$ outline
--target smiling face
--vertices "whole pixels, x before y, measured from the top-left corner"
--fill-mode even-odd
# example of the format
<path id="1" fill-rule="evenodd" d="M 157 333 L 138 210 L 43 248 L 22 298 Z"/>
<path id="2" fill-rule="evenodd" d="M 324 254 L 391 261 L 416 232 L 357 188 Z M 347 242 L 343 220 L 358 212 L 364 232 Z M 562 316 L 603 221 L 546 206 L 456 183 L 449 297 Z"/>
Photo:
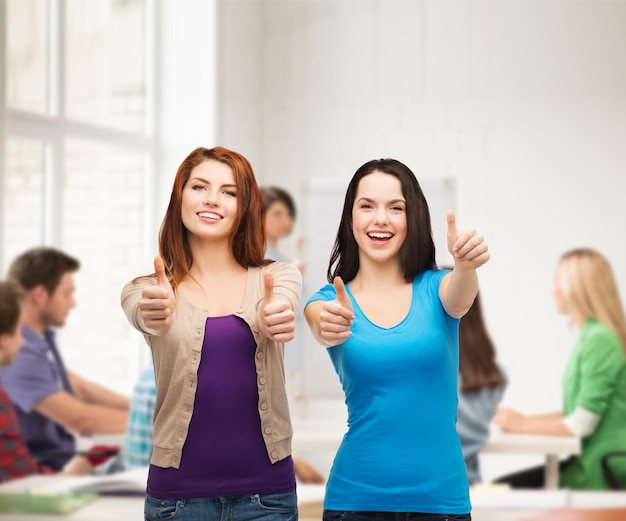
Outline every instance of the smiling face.
<path id="1" fill-rule="evenodd" d="M 357 190 L 355 200 L 352 210 L 352 229 L 354 237 L 359 249 L 359 256 L 361 265 L 366 258 L 378 263 L 382 263 L 398 260 L 398 254 L 405 240 L 407 234 L 406 201 L 403 195 L 400 181 L 395 176 L 376 171 L 360 179 Z"/>
<path id="2" fill-rule="evenodd" d="M 190 234 L 190 238 L 193 236 L 204 239 L 219 240 L 229 239 L 237 218 L 237 191 L 233 171 L 229 166 L 221 162 L 213 160 L 207 160 L 194 167 L 182 191 L 181 214 L 183 224 Z"/>

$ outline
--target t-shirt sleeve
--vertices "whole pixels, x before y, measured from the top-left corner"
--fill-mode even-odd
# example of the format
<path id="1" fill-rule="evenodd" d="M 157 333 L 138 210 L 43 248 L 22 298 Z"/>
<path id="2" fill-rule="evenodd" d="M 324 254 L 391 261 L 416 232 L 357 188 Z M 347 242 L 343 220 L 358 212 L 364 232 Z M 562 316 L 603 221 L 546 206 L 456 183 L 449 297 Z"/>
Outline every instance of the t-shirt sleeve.
<path id="1" fill-rule="evenodd" d="M 610 330 L 598 327 L 594 329 L 585 341 L 586 345 L 581 351 L 581 360 L 580 367 L 581 375 L 580 379 L 581 385 L 576 401 L 576 406 L 601 416 L 603 415 L 614 392 L 620 372 L 624 370 L 624 353 L 620 343 L 615 334 Z"/>
<path id="2" fill-rule="evenodd" d="M 438 295 L 439 287 L 443 278 L 446 274 L 452 271 L 447 269 L 443 269 L 441 270 L 430 270 L 424 273 L 425 277 L 428 277 L 429 284 L 432 290 Z"/>
<path id="3" fill-rule="evenodd" d="M 445 310 L 439 296 L 439 288 L 445 275 L 452 271 L 448 269 L 443 269 L 441 270 L 431 270 L 424 273 L 425 281 L 433 299 L 437 299 L 440 305 L 446 319 L 451 326 L 456 327 L 461 319 L 450 316 Z"/>
<path id="4" fill-rule="evenodd" d="M 336 292 L 333 284 L 327 284 L 311 296 L 306 302 L 305 307 L 309 304 L 315 301 L 331 301 L 336 299 Z"/>
<path id="5" fill-rule="evenodd" d="M 46 353 L 33 350 L 26 343 L 16 357 L 12 365 L 6 368 L 2 374 L 2 383 L 12 402 L 24 412 L 30 412 L 36 404 L 48 397 L 63 390 L 62 386 L 51 369 L 51 364 L 47 357 Z"/>

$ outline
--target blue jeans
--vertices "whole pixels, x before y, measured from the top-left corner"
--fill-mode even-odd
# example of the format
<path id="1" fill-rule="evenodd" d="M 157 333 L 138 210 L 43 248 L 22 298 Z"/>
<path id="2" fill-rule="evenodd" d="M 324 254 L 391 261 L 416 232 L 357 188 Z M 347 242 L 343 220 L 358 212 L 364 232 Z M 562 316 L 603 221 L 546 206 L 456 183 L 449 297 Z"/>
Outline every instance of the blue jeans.
<path id="1" fill-rule="evenodd" d="M 471 521 L 471 514 L 442 514 L 403 512 L 347 511 L 324 510 L 323 517 L 323 521 Z"/>
<path id="2" fill-rule="evenodd" d="M 241 496 L 185 499 L 162 499 L 146 496 L 144 511 L 145 521 L 152 521 L 168 519 L 187 521 L 298 521 L 296 491 L 287 493 L 275 494 L 260 494 Z"/>

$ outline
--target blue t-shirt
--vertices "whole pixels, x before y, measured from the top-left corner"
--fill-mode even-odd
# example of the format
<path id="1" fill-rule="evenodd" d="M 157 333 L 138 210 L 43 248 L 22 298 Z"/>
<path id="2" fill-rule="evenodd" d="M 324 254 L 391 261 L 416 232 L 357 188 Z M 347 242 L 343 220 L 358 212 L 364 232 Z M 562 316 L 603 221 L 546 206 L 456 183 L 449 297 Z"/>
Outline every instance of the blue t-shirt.
<path id="1" fill-rule="evenodd" d="M 354 307 L 355 318 L 351 329 L 352 335 L 342 344 L 329 348 L 328 352 L 342 384 L 348 411 L 348 430 L 335 457 L 327 485 L 324 508 L 332 510 L 411 512 L 461 514 L 470 513 L 469 490 L 461 448 L 455 425 L 456 421 L 458 374 L 458 320 L 449 316 L 442 307 L 438 294 L 439 285 L 446 271 L 427 271 L 414 278 L 411 307 L 406 317 L 394 327 L 384 329 L 369 321 L 350 292 L 349 283 L 346 288 Z M 329 284 L 312 296 L 307 303 L 318 300 L 330 301 L 336 298 L 334 287 Z"/>

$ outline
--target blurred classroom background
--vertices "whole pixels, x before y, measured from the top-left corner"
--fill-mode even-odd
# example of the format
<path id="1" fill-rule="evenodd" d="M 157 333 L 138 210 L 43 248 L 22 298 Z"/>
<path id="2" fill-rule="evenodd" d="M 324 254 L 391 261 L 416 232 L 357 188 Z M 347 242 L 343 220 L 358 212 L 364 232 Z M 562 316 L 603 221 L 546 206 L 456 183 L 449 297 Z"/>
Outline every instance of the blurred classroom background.
<path id="1" fill-rule="evenodd" d="M 18 252 L 39 244 L 58 246 L 82 261 L 76 277 L 78 305 L 58 337 L 68 367 L 127 395 L 148 358 L 144 341 L 129 327 L 118 303 L 121 286 L 136 275 L 151 272 L 159 226 L 179 162 L 196 146 L 224 146 L 242 153 L 251 161 L 260 185 L 278 185 L 293 193 L 299 212 L 292 241 L 284 247 L 289 256 L 299 235 L 304 236 L 305 298 L 323 283 L 346 184 L 358 166 L 373 158 L 394 157 L 409 165 L 432 195 L 433 225 L 440 263 L 445 263 L 445 206 L 455 209 L 459 226 L 480 229 L 490 245 L 492 260 L 479 272 L 486 322 L 510 381 L 504 403 L 532 413 L 561 408 L 561 378 L 575 332 L 555 311 L 552 296 L 553 270 L 561 252 L 580 245 L 600 249 L 614 266 L 623 296 L 626 292 L 626 247 L 621 230 L 626 213 L 626 0 L 0 0 L 0 274 Z M 306 415 L 311 404 L 335 404 L 343 396 L 327 354 L 305 334 L 299 353 L 289 360 L 295 415 Z M 486 479 L 517 463 L 500 458 L 482 467 Z"/>

